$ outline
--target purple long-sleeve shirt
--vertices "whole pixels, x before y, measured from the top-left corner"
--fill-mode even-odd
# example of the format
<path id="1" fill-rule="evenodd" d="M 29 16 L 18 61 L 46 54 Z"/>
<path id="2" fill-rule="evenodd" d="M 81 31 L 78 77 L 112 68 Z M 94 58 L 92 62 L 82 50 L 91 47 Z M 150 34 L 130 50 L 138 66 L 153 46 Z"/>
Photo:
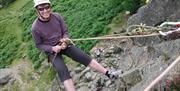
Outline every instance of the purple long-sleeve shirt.
<path id="1" fill-rule="evenodd" d="M 37 48 L 45 52 L 49 52 L 52 53 L 53 51 L 52 52 L 52 47 L 58 43 L 61 38 L 66 38 L 68 37 L 68 33 L 67 28 L 62 17 L 57 13 L 51 13 L 50 18 L 50 20 L 48 21 L 42 21 L 38 18 L 33 22 L 32 27 L 32 36 L 34 41 Z"/>

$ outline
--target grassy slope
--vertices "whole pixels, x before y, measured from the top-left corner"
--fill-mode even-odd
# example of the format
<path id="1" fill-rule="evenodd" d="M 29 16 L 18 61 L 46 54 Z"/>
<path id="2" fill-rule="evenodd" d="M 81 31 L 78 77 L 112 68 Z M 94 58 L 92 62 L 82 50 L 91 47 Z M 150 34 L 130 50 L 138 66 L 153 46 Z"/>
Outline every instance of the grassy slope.
<path id="1" fill-rule="evenodd" d="M 1 9 L 0 12 L 0 38 L 1 43 L 0 50 L 1 48 L 0 55 L 0 61 L 4 61 L 0 64 L 0 67 L 5 67 L 2 65 L 8 65 L 12 68 L 14 69 L 15 73 L 19 74 L 19 75 L 23 76 L 24 79 L 22 79 L 23 81 L 29 79 L 30 77 L 24 72 L 22 71 L 28 71 L 25 69 L 31 69 L 29 72 L 32 72 L 32 69 L 33 69 L 31 63 L 27 61 L 29 65 L 22 64 L 22 66 L 23 68 L 19 68 L 22 62 L 23 61 L 19 59 L 26 54 L 24 54 L 26 49 L 24 44 L 22 41 L 22 25 L 20 20 L 19 19 L 19 15 L 20 15 L 24 14 L 19 10 L 28 2 L 32 0 L 17 0 L 11 4 L 10 5 L 9 7 Z M 15 81 L 14 85 L 10 87 L 8 86 L 3 89 L 0 90 L 2 91 L 28 91 L 26 90 L 21 90 L 19 86 L 21 86 L 18 81 Z M 18 70 L 17 68 L 21 69 L 19 72 Z M 7 61 L 8 59 L 8 62 L 3 62 L 6 61 Z M 6 58 L 3 56 L 7 56 Z M 24 69 L 24 67 L 25 67 L 27 68 Z M 10 63 L 13 62 L 12 64 Z M 4 46 L 3 44 L 4 42 Z M 24 88 L 26 88 L 25 86 Z M 10 55 L 12 56 L 9 56 Z M 10 64 L 12 65 L 9 65 Z"/>
<path id="2" fill-rule="evenodd" d="M 0 12 L 0 42 L 1 42 L 0 49 L 1 49 L 0 54 L 0 64 L 1 62 L 0 68 L 3 67 L 7 67 L 16 57 L 20 55 L 21 52 L 17 51 L 20 50 L 17 48 L 23 48 L 21 47 L 22 37 L 22 30 L 21 23 L 18 17 L 18 16 L 22 14 L 19 10 L 20 9 L 26 4 L 28 0 L 18 0 L 9 5 L 9 7 L 1 9 Z"/>

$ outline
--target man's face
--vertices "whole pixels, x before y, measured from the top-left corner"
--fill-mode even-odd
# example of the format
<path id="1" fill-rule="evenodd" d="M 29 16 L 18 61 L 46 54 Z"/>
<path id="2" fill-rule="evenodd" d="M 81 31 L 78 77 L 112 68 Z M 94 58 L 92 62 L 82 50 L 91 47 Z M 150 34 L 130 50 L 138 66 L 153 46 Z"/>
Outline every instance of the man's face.
<path id="1" fill-rule="evenodd" d="M 38 4 L 37 9 L 39 13 L 42 18 L 46 19 L 50 17 L 50 4 L 40 4 L 42 5 L 39 5 Z"/>

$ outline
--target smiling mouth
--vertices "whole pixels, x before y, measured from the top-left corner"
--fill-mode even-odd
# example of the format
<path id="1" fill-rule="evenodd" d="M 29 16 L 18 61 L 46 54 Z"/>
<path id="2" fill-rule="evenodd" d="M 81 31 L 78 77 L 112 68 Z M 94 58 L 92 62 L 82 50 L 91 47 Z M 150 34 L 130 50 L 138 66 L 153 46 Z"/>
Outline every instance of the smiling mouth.
<path id="1" fill-rule="evenodd" d="M 46 16 L 50 16 L 50 14 L 49 13 L 45 13 L 42 15 Z"/>

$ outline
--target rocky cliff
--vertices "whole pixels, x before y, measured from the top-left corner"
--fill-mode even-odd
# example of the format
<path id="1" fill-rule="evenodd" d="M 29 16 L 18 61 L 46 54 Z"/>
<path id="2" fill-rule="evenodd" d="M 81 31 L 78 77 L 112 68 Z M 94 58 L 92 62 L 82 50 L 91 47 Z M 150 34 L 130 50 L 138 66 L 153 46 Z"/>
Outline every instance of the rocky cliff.
<path id="1" fill-rule="evenodd" d="M 180 4 L 179 0 L 149 0 L 149 2 L 144 6 L 139 9 L 136 14 L 135 14 L 131 17 L 130 17 L 128 21 L 128 25 L 140 24 L 141 23 L 151 26 L 155 26 L 160 24 L 161 23 L 165 21 L 178 21 L 180 17 Z"/>

